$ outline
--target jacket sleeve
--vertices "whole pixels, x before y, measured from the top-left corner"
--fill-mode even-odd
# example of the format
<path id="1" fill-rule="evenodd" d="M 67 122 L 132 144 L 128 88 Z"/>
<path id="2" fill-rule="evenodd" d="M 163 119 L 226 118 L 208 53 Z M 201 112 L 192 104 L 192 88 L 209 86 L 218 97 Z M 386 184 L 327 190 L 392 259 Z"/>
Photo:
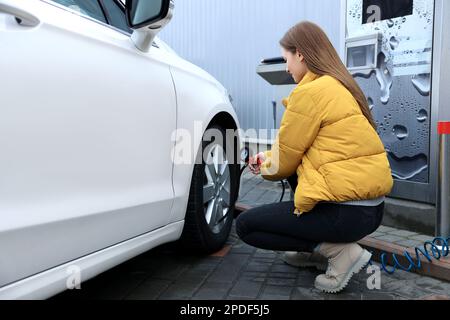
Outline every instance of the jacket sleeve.
<path id="1" fill-rule="evenodd" d="M 261 173 L 264 179 L 272 181 L 277 181 L 285 179 L 293 175 L 301 163 L 304 155 L 310 147 L 316 138 L 321 125 L 319 111 L 310 95 L 306 92 L 296 92 L 294 91 L 290 98 L 282 120 L 280 130 L 273 146 L 271 150 L 265 153 L 266 159 L 261 168 Z"/>

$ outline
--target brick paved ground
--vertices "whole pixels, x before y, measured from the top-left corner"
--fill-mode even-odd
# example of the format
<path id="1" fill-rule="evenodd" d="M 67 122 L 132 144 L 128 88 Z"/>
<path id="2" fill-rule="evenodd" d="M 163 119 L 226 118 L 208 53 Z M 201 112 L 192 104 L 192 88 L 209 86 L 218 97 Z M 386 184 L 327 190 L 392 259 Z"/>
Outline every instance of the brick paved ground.
<path id="1" fill-rule="evenodd" d="M 313 269 L 302 269 L 291 267 L 283 263 L 280 258 L 281 253 L 256 249 L 241 242 L 236 235 L 233 227 L 227 246 L 220 252 L 212 256 L 196 256 L 186 252 L 179 252 L 170 244 L 154 249 L 107 272 L 83 284 L 81 290 L 68 291 L 54 298 L 57 299 L 187 299 L 215 300 L 220 299 L 247 300 L 252 299 L 277 300 L 349 299 L 358 300 L 450 299 L 450 283 L 401 271 L 397 271 L 394 275 L 381 274 L 381 290 L 368 290 L 367 281 L 370 276 L 365 271 L 354 277 L 345 291 L 337 295 L 332 295 L 321 293 L 313 287 L 314 279 L 320 272 Z M 244 177 L 240 195 L 240 202 L 250 205 L 259 205 L 279 200 L 281 192 L 280 184 L 264 181 L 247 174 Z M 419 234 L 386 227 L 382 227 L 372 236 L 408 246 L 417 245 L 430 238 Z M 290 194 L 288 190 L 285 200 L 289 200 Z"/>
<path id="2" fill-rule="evenodd" d="M 233 230 L 226 249 L 218 256 L 202 257 L 180 252 L 169 245 L 159 247 L 113 269 L 82 285 L 81 290 L 68 291 L 55 298 L 59 299 L 199 299 L 203 300 L 220 299 L 246 300 L 251 299 L 278 300 L 348 299 L 359 300 L 435 299 L 441 296 L 450 296 L 450 283 L 401 271 L 397 272 L 393 275 L 381 274 L 381 290 L 368 290 L 367 281 L 370 275 L 363 271 L 353 278 L 345 291 L 337 295 L 332 295 L 321 293 L 313 287 L 314 278 L 321 272 L 309 268 L 303 269 L 291 267 L 283 263 L 280 258 L 281 253 L 256 249 L 243 243 L 238 239 Z"/>

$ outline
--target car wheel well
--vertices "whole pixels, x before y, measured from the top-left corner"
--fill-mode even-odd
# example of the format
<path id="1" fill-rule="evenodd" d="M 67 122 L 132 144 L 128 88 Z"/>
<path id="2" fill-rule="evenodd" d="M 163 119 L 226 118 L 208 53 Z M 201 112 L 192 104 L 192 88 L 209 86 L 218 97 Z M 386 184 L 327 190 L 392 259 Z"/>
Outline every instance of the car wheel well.
<path id="1" fill-rule="evenodd" d="M 223 128 L 224 129 L 234 129 L 234 130 L 238 129 L 236 123 L 233 118 L 229 113 L 225 112 L 222 112 L 218 114 L 213 118 L 208 126 L 208 128 L 213 127 L 211 126 L 217 125 Z"/>

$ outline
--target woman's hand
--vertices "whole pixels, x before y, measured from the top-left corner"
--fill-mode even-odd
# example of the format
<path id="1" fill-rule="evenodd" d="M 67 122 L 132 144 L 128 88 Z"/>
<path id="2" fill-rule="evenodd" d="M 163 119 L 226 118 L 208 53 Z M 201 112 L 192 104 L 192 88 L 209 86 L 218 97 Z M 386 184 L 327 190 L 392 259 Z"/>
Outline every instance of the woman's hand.
<path id="1" fill-rule="evenodd" d="M 266 159 L 265 154 L 261 152 L 262 153 L 260 153 L 253 157 L 250 157 L 249 162 L 249 167 L 251 171 L 254 175 L 259 175 L 261 172 L 261 166 L 264 162 Z"/>

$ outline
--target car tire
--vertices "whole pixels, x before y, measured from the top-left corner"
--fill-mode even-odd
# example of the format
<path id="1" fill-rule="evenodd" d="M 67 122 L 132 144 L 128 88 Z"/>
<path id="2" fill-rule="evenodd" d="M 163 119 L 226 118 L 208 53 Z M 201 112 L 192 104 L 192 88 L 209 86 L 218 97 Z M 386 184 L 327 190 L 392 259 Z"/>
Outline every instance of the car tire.
<path id="1" fill-rule="evenodd" d="M 237 158 L 236 145 L 235 141 L 225 135 L 225 131 L 220 127 L 215 125 L 208 128 L 207 133 L 212 128 L 216 133 L 220 132 L 222 139 L 216 139 L 209 141 L 203 136 L 200 158 L 195 164 L 192 178 L 184 228 L 179 243 L 183 248 L 192 250 L 198 253 L 210 254 L 218 251 L 224 246 L 230 234 L 234 216 L 235 204 L 238 195 L 239 177 L 239 169 L 240 165 Z M 231 143 L 234 147 L 234 157 L 226 153 L 226 148 Z M 214 162 L 221 157 L 215 158 L 222 153 L 222 164 Z M 230 198 L 224 199 L 227 195 Z"/>

